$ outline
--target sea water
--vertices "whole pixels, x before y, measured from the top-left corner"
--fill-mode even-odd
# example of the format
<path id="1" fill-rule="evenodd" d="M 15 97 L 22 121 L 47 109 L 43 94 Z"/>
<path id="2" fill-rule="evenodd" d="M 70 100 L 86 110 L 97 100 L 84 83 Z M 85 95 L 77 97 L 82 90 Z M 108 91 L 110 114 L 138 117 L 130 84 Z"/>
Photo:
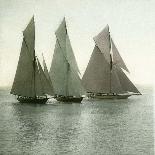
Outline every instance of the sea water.
<path id="1" fill-rule="evenodd" d="M 32 155 L 154 155 L 153 118 L 153 92 L 150 87 L 142 86 L 141 91 L 144 95 L 140 96 L 133 96 L 128 99 L 116 100 L 106 100 L 84 99 L 81 104 L 74 103 L 72 104 L 66 104 L 58 102 L 54 100 L 49 100 L 47 104 L 43 105 L 35 104 L 24 104 L 18 103 L 14 96 L 9 94 L 9 89 L 3 88 L 0 89 L 0 154 L 6 154 L 20 155 L 25 154 Z"/>

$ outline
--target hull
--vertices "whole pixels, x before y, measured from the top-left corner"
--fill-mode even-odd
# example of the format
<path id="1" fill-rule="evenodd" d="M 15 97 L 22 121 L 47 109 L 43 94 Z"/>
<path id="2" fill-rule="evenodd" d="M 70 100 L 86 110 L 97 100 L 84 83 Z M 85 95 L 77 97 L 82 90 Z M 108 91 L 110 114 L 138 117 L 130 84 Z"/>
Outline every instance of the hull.
<path id="1" fill-rule="evenodd" d="M 70 102 L 81 103 L 81 102 L 83 98 L 84 97 L 71 97 L 59 96 L 61 97 L 56 97 L 57 102 L 58 101 L 65 102 Z"/>
<path id="2" fill-rule="evenodd" d="M 119 94 L 115 95 L 91 95 L 88 97 L 92 98 L 103 99 L 126 99 L 132 95 L 130 94 Z"/>
<path id="3" fill-rule="evenodd" d="M 21 103 L 32 103 L 41 104 L 45 104 L 47 102 L 48 98 L 26 98 L 20 97 L 16 99 Z"/>

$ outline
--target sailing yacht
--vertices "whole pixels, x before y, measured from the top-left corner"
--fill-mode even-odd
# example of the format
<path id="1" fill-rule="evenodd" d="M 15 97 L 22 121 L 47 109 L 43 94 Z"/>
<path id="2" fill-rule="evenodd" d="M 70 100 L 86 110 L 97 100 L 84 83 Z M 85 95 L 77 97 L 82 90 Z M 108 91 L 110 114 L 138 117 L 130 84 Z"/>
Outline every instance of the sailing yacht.
<path id="1" fill-rule="evenodd" d="M 20 55 L 16 72 L 14 80 L 11 91 L 10 93 L 18 96 L 17 99 L 19 102 L 26 103 L 47 103 L 45 102 L 49 99 L 48 98 L 46 94 L 53 95 L 54 93 L 53 89 L 43 70 L 39 61 L 39 60 L 35 54 L 35 27 L 34 18 L 33 16 L 31 20 L 29 23 L 26 28 L 23 32 L 23 40 Z"/>
<path id="2" fill-rule="evenodd" d="M 77 64 L 71 45 L 67 30 L 65 18 L 64 18 L 60 25 L 55 33 L 56 37 L 56 43 L 53 58 L 51 66 L 49 73 L 50 77 L 52 81 L 55 94 L 55 97 L 57 101 L 68 102 L 81 102 L 83 98 L 82 95 L 84 94 L 84 90 L 82 84 L 81 85 L 81 80 L 79 76 L 80 73 L 78 68 Z"/>
<path id="3" fill-rule="evenodd" d="M 129 79 L 124 72 L 124 70 L 129 73 L 129 71 L 125 64 L 116 47 L 110 34 L 109 30 L 109 26 L 107 25 L 95 38 L 94 36 L 95 45 L 94 49 L 88 64 L 85 72 L 82 79 L 82 82 L 87 92 L 88 97 L 106 99 L 125 99 L 131 96 L 132 95 L 138 95 L 142 94 L 139 91 Z"/>

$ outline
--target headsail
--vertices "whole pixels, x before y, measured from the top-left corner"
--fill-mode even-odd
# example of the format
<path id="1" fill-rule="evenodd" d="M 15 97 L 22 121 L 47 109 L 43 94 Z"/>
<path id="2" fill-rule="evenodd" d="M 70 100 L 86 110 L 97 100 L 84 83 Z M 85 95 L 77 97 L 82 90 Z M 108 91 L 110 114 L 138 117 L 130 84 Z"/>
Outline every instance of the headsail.
<path id="1" fill-rule="evenodd" d="M 125 93 L 126 92 L 123 88 L 121 84 L 121 82 L 119 78 L 119 76 L 117 72 L 117 69 L 114 65 L 111 72 L 111 93 L 117 93 L 117 94 L 121 93 Z"/>
<path id="2" fill-rule="evenodd" d="M 121 84 L 123 90 L 127 92 L 128 90 L 128 92 L 132 92 L 136 93 L 141 94 L 139 91 L 129 79 L 126 75 L 122 70 L 121 68 L 117 67 L 116 70 L 117 70 L 117 74 L 119 78 L 119 80 Z"/>
<path id="3" fill-rule="evenodd" d="M 50 74 L 54 88 L 55 93 L 59 95 L 70 96 L 68 95 L 76 96 L 80 96 L 82 88 L 81 81 L 78 74 L 79 71 L 75 57 L 71 46 L 67 31 L 66 26 L 65 17 L 62 22 L 56 32 L 56 39 L 57 37 L 55 48 L 52 62 L 49 74 Z"/>
<path id="4" fill-rule="evenodd" d="M 43 59 L 44 73 L 47 79 L 48 80 L 51 87 L 52 93 L 48 94 L 50 95 L 53 95 L 54 93 L 53 85 L 50 77 L 49 74 L 46 63 L 42 52 Z"/>
<path id="5" fill-rule="evenodd" d="M 113 60 L 113 65 L 116 65 L 122 68 L 128 72 L 129 72 L 129 71 L 124 62 L 117 49 L 114 43 L 112 37 L 111 40 L 112 46 Z"/>
<path id="6" fill-rule="evenodd" d="M 37 85 L 41 85 L 42 87 L 42 95 L 49 94 L 50 95 L 54 95 L 53 87 L 52 87 L 51 83 L 47 77 L 46 76 L 44 72 L 38 59 L 37 57 L 37 63 L 39 72 L 38 79 L 40 79 L 40 83 Z M 37 93 L 37 90 L 36 91 Z"/>

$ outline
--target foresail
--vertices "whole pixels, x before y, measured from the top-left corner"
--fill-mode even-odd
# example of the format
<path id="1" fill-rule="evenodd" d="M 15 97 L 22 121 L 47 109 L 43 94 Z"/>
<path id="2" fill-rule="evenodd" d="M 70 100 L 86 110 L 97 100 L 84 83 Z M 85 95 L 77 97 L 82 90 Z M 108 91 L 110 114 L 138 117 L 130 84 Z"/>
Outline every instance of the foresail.
<path id="1" fill-rule="evenodd" d="M 105 58 L 110 65 L 110 52 L 111 46 L 110 37 L 109 26 L 107 25 L 95 38 L 94 36 L 94 40 L 97 47 L 98 45 L 98 47 L 103 54 L 104 54 Z"/>
<path id="2" fill-rule="evenodd" d="M 42 86 L 45 84 L 43 84 L 41 79 L 40 72 L 37 59 L 36 58 L 35 65 L 35 95 L 38 96 L 44 96 L 45 95 L 44 91 L 44 87 Z"/>
<path id="3" fill-rule="evenodd" d="M 43 55 L 42 53 L 43 59 L 43 61 L 44 73 L 46 77 L 50 82 L 52 87 L 53 87 L 52 84 L 51 78 L 50 78 L 49 74 L 45 60 Z"/>
<path id="4" fill-rule="evenodd" d="M 37 60 L 38 67 L 39 73 L 38 77 L 39 75 L 38 79 L 40 79 L 40 83 L 37 85 L 41 85 L 42 87 L 42 95 L 48 94 L 49 95 L 54 95 L 53 87 L 52 86 L 50 82 L 47 78 L 44 72 L 38 59 Z M 37 93 L 37 90 L 36 91 Z"/>
<path id="5" fill-rule="evenodd" d="M 70 96 L 74 96 L 79 97 L 85 94 L 86 94 L 84 89 L 82 85 L 82 82 L 77 72 L 76 72 L 70 68 L 68 74 L 68 95 Z"/>
<path id="6" fill-rule="evenodd" d="M 72 69 L 76 72 L 80 73 L 76 60 L 71 46 L 70 40 L 68 34 L 66 36 L 66 47 L 65 54 L 66 52 L 65 56 L 66 54 L 66 58 L 70 65 Z"/>
<path id="7" fill-rule="evenodd" d="M 113 65 L 116 65 L 122 68 L 128 72 L 129 72 L 129 71 L 124 62 L 117 49 L 111 37 L 112 48 L 113 58 Z"/>
<path id="8" fill-rule="evenodd" d="M 84 87 L 87 91 L 87 92 L 104 93 L 109 93 L 110 91 L 110 65 L 106 60 L 103 53 L 100 50 L 96 45 L 95 47 L 92 54 L 87 67 L 82 79 L 82 82 Z"/>
<path id="9" fill-rule="evenodd" d="M 117 93 L 117 94 L 121 93 L 125 93 L 126 92 L 123 88 L 121 84 L 121 82 L 119 78 L 119 76 L 117 72 L 117 67 L 115 66 L 113 66 L 111 73 L 111 93 Z"/>
<path id="10" fill-rule="evenodd" d="M 124 91 L 132 92 L 140 94 L 140 92 L 139 91 L 129 79 L 126 75 L 122 70 L 121 68 L 117 67 L 117 73 L 122 87 Z"/>
<path id="11" fill-rule="evenodd" d="M 35 96 L 34 87 L 34 71 L 32 57 L 26 45 L 25 39 L 23 38 L 22 46 L 20 55 L 16 72 L 12 88 L 10 93 L 14 94 L 15 95 L 25 96 L 29 97 L 33 97 Z"/>

